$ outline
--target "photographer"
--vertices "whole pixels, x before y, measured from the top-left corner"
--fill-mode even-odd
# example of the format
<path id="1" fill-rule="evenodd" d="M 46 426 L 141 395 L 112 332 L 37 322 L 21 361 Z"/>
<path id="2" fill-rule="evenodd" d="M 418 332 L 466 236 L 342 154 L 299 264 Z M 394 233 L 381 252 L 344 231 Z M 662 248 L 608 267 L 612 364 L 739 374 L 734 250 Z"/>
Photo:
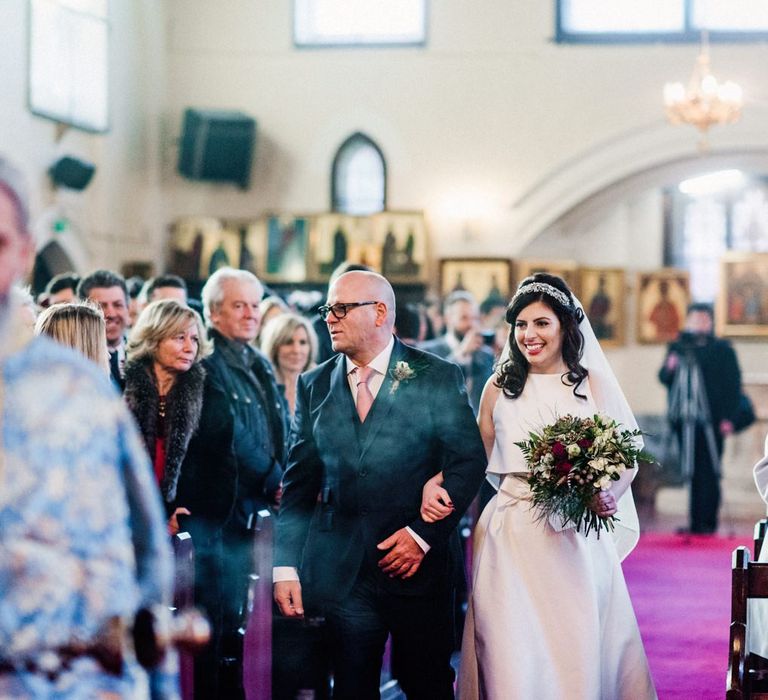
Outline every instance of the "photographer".
<path id="1" fill-rule="evenodd" d="M 665 361 L 659 372 L 659 380 L 669 389 L 669 417 L 681 446 L 680 453 L 685 473 L 691 477 L 690 492 L 689 532 L 699 534 L 712 534 L 717 530 L 720 495 L 720 467 L 724 438 L 734 432 L 734 420 L 737 414 L 741 390 L 741 374 L 735 353 L 729 342 L 713 335 L 713 310 L 709 304 L 695 303 L 688 308 L 684 330 L 676 341 L 670 343 Z M 690 445 L 686 446 L 686 431 L 691 438 Z"/>

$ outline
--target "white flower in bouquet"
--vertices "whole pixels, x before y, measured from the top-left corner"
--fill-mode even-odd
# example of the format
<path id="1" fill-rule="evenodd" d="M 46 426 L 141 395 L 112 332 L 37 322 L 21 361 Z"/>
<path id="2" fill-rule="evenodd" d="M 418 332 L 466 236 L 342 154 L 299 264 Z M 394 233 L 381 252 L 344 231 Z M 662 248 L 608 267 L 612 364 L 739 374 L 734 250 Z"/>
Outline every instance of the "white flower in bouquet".
<path id="1" fill-rule="evenodd" d="M 567 415 L 546 426 L 539 432 L 529 432 L 530 440 L 516 443 L 522 450 L 529 468 L 527 481 L 531 489 L 533 506 L 538 510 L 541 518 L 558 517 L 564 527 L 570 523 L 587 535 L 592 529 L 599 535 L 603 529 L 612 530 L 617 516 L 601 517 L 591 509 L 595 495 L 600 491 L 608 490 L 627 468 L 634 468 L 637 460 L 654 461 L 652 456 L 642 451 L 638 438 L 642 431 L 621 429 L 614 419 L 599 414 L 588 419 Z"/>

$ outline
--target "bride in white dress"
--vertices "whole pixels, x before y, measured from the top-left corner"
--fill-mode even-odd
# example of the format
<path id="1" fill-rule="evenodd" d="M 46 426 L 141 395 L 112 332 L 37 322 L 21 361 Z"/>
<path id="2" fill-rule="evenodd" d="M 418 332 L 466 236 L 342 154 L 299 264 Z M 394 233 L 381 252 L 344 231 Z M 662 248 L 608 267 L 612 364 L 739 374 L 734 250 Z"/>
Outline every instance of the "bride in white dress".
<path id="1" fill-rule="evenodd" d="M 489 459 L 488 474 L 498 491 L 484 510 L 476 529 L 473 585 L 463 639 L 459 683 L 459 699 L 618 700 L 657 698 L 620 563 L 637 542 L 638 524 L 629 484 L 636 470 L 628 470 L 609 490 L 598 493 L 592 507 L 598 515 L 618 517 L 614 534 L 586 535 L 555 520 L 541 520 L 531 507 L 530 490 L 525 481 L 526 462 L 515 442 L 528 439 L 529 430 L 538 430 L 566 413 L 586 417 L 601 411 L 630 429 L 637 424 L 582 310 L 561 278 L 541 273 L 523 280 L 508 308 L 507 319 L 513 327 L 503 363 L 484 388 L 478 420 Z M 425 485 L 421 517 L 430 522 L 450 513 L 450 496 L 440 485 L 440 474 Z"/>

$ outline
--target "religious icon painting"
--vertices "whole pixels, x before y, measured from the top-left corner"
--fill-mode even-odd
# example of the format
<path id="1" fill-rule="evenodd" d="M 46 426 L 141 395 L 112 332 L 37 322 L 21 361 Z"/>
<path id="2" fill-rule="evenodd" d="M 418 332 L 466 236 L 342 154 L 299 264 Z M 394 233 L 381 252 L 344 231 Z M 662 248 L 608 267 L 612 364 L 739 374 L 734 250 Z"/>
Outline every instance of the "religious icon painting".
<path id="1" fill-rule="evenodd" d="M 689 276 L 687 271 L 669 268 L 651 272 L 642 272 L 637 275 L 637 342 L 647 344 L 668 343 L 676 339 L 683 327 L 687 309 L 690 302 L 690 293 Z"/>
<path id="2" fill-rule="evenodd" d="M 379 272 L 381 265 L 381 248 L 375 244 L 372 227 L 372 218 L 368 216 L 357 216 L 335 213 L 328 213 L 312 216 L 313 232 L 311 245 L 312 255 L 310 278 L 316 281 L 327 281 L 333 271 L 343 262 L 348 262 L 366 265 Z"/>
<path id="3" fill-rule="evenodd" d="M 523 279 L 538 272 L 544 272 L 558 276 L 562 278 L 574 294 L 579 295 L 579 272 L 578 263 L 574 261 L 562 260 L 547 260 L 543 259 L 535 260 L 529 260 L 521 259 L 515 261 L 515 286 L 519 285 Z"/>
<path id="4" fill-rule="evenodd" d="M 579 296 L 585 312 L 600 343 L 605 347 L 622 346 L 625 342 L 625 302 L 626 296 L 625 273 L 623 269 L 611 268 L 580 268 Z"/>
<path id="5" fill-rule="evenodd" d="M 228 266 L 238 268 L 240 264 L 241 242 L 237 231 L 225 228 L 221 220 L 213 217 L 184 217 L 176 220 L 172 226 L 169 271 L 189 281 L 204 281 L 219 268 Z"/>
<path id="6" fill-rule="evenodd" d="M 239 268 L 250 272 L 260 278 L 264 276 L 264 262 L 265 256 L 263 250 L 264 246 L 265 234 L 259 220 L 249 219 L 226 219 L 221 222 L 224 230 L 232 237 L 239 241 Z"/>
<path id="7" fill-rule="evenodd" d="M 309 254 L 312 217 L 290 214 L 268 214 L 253 222 L 247 229 L 244 248 L 252 258 L 265 281 L 280 283 L 303 282 L 307 280 L 309 265 Z"/>
<path id="8" fill-rule="evenodd" d="M 716 308 L 717 328 L 719 335 L 737 337 L 762 336 L 768 335 L 768 261 L 768 253 L 736 252 L 729 252 L 721 260 L 720 290 Z"/>
<path id="9" fill-rule="evenodd" d="M 385 211 L 371 216 L 374 245 L 380 250 L 380 273 L 393 283 L 413 283 L 427 280 L 428 238 L 423 212 Z"/>
<path id="10" fill-rule="evenodd" d="M 511 282 L 512 262 L 507 258 L 447 258 L 440 260 L 440 294 L 442 298 L 455 291 L 466 291 L 471 293 L 479 304 L 492 301 L 501 301 L 506 304 L 509 300 L 513 291 Z"/>

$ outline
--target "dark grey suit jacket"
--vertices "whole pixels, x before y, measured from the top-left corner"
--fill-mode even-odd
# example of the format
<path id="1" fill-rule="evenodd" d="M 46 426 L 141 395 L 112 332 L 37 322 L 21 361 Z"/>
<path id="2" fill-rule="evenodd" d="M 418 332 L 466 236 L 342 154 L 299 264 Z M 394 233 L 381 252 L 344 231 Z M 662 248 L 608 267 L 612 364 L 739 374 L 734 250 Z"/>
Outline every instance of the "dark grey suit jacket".
<path id="1" fill-rule="evenodd" d="M 452 576 L 449 540 L 460 518 L 479 489 L 486 467 L 485 452 L 458 367 L 395 340 L 388 374 L 364 423 L 359 422 L 346 375 L 345 357 L 341 354 L 300 377 L 297 392 L 297 409 L 277 526 L 274 566 L 293 566 L 299 569 L 305 603 L 318 604 L 341 600 L 348 594 L 365 557 L 373 567 L 384 554 L 375 545 L 407 525 L 431 546 L 418 572 L 408 581 L 380 574 L 380 585 L 393 594 L 425 595 Z M 455 512 L 440 522 L 427 524 L 419 516 L 424 482 L 442 469 Z M 397 362 L 407 362 L 417 375 L 395 387 L 393 370 Z"/>

